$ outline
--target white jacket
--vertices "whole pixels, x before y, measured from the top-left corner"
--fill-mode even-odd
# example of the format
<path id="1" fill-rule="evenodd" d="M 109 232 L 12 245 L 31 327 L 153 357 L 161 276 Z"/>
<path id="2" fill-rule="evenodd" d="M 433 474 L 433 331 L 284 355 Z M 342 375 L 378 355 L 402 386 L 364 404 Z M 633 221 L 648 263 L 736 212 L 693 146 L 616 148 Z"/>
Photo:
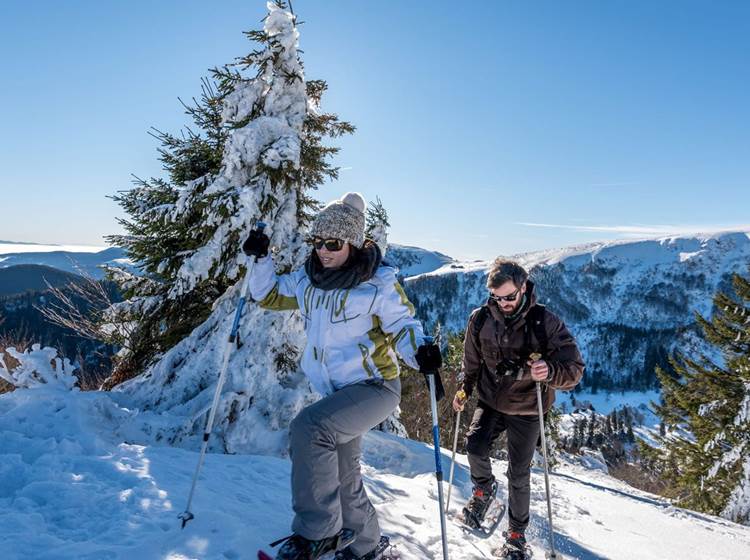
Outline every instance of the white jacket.
<path id="1" fill-rule="evenodd" d="M 424 336 L 421 324 L 414 316 L 414 309 L 396 278 L 395 269 L 381 265 L 372 278 L 349 290 L 343 289 L 324 290 L 313 287 L 303 267 L 289 274 L 276 275 L 272 258 L 268 256 L 257 261 L 249 279 L 249 289 L 252 296 L 263 308 L 275 310 L 300 310 L 308 340 L 302 358 L 301 365 L 313 388 L 322 395 L 328 395 L 344 386 L 370 379 L 394 379 L 400 374 L 395 349 L 410 367 L 418 368 L 415 358 L 417 347 L 423 343 Z"/>

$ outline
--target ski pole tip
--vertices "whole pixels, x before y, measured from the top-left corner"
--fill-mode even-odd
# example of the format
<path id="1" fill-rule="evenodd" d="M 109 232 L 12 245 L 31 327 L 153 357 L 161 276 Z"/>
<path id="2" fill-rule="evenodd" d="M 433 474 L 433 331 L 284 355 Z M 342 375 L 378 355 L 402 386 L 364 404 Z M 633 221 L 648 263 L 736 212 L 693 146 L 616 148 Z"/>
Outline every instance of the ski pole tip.
<path id="1" fill-rule="evenodd" d="M 194 515 L 190 512 L 186 511 L 182 513 L 177 517 L 182 520 L 181 528 L 184 529 L 186 525 L 190 520 L 194 519 Z"/>

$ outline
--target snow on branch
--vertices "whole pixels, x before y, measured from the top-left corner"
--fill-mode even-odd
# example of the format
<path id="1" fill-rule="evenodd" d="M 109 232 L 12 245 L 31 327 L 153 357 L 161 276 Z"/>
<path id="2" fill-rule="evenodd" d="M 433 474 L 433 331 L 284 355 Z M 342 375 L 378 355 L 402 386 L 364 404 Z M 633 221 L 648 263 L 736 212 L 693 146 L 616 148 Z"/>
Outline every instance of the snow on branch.
<path id="1" fill-rule="evenodd" d="M 20 352 L 14 347 L 7 347 L 4 353 L 0 353 L 0 377 L 18 388 L 37 388 L 43 386 L 50 386 L 66 390 L 72 390 L 78 379 L 72 373 L 79 367 L 74 365 L 66 358 L 60 358 L 56 349 L 51 347 L 41 348 L 41 344 L 33 344 L 30 350 Z M 15 367 L 6 364 L 7 355 L 18 363 Z"/>

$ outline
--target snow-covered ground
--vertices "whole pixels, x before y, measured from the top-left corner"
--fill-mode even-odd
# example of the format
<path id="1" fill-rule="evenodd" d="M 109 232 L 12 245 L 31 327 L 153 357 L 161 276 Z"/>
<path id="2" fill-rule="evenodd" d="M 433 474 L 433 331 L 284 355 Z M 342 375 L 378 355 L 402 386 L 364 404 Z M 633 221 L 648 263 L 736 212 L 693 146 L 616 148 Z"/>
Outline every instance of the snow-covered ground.
<path id="1" fill-rule="evenodd" d="M 23 390 L 0 396 L 0 538 L 3 560 L 30 559 L 255 559 L 255 550 L 288 533 L 291 515 L 288 460 L 268 456 L 211 454 L 207 458 L 192 509 L 196 518 L 182 531 L 176 516 L 182 511 L 198 453 L 175 448 L 138 445 L 138 434 L 132 430 L 138 413 L 114 402 L 124 395 L 94 392 L 82 393 L 43 388 Z M 658 498 L 632 488 L 600 472 L 564 463 L 552 477 L 558 549 L 569 558 L 594 559 L 605 558 L 640 559 L 691 558 L 736 559 L 750 557 L 750 529 L 718 518 L 674 508 Z M 441 558 L 432 448 L 424 444 L 379 433 L 370 433 L 366 438 L 363 469 L 368 490 L 380 514 L 383 530 L 394 537 L 403 559 Z M 487 558 L 500 542 L 499 533 L 486 541 L 465 533 L 456 525 L 449 522 L 449 541 L 452 560 Z M 535 470 L 532 476 L 532 518 L 528 533 L 536 558 L 543 558 L 546 540 L 546 512 L 542 473 Z M 455 512 L 470 495 L 470 483 L 465 458 L 460 456 L 451 508 Z M 494 467 L 505 495 L 504 462 L 497 462 Z M 448 471 L 449 451 L 443 451 L 444 467 Z"/>

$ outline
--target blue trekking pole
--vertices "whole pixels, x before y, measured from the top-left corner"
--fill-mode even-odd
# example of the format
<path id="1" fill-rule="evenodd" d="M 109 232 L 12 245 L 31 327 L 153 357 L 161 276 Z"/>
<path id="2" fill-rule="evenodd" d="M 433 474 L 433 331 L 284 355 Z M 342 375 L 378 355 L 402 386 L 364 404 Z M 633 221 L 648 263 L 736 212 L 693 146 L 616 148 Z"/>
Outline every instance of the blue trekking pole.
<path id="1" fill-rule="evenodd" d="M 203 442 L 197 466 L 194 475 L 185 511 L 177 517 L 182 520 L 182 529 L 191 520 L 195 518 L 190 509 L 199 474 L 202 467 L 220 398 L 222 389 L 225 382 L 231 350 L 237 339 L 240 319 L 246 302 L 246 296 L 248 289 L 249 281 L 256 259 L 256 257 L 249 261 L 243 281 L 240 296 L 233 323 L 224 353 L 221 371 L 214 395 L 212 404 L 203 435 Z M 261 231 L 265 230 L 266 224 L 260 221 L 256 223 L 256 228 Z"/>
<path id="2" fill-rule="evenodd" d="M 436 393 L 435 376 L 435 372 L 430 373 L 426 373 L 429 386 L 433 424 L 433 434 L 436 469 L 436 476 L 438 488 L 439 507 L 440 515 L 442 539 L 443 555 L 443 560 L 448 560 L 448 550 L 446 525 L 443 495 L 443 477 L 441 456 L 439 440 L 439 432 Z M 434 337 L 424 337 L 424 344 L 432 344 L 434 341 Z"/>

